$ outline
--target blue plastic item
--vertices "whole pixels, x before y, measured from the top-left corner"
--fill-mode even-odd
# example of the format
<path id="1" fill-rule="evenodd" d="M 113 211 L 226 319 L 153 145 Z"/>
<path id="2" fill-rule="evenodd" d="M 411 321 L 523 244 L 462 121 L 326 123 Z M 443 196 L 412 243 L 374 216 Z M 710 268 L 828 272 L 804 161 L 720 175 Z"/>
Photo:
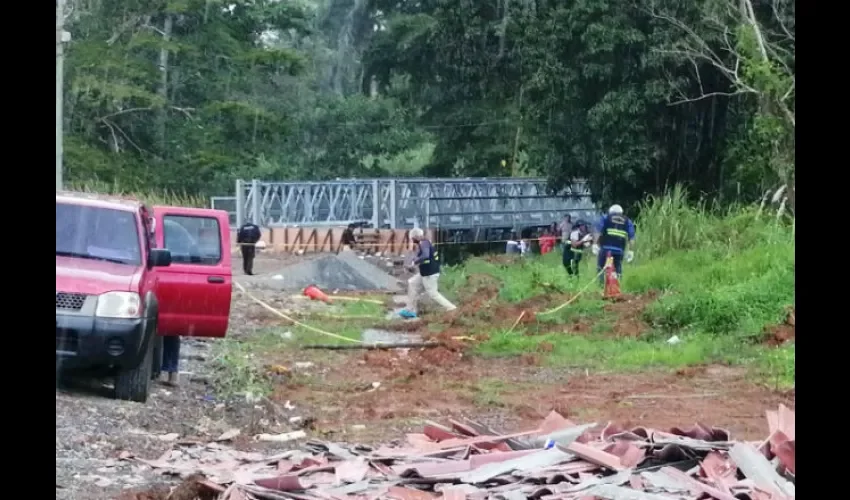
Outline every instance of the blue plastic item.
<path id="1" fill-rule="evenodd" d="M 406 319 L 413 319 L 417 317 L 417 313 L 410 311 L 406 309 L 402 309 L 399 313 L 399 316 Z"/>

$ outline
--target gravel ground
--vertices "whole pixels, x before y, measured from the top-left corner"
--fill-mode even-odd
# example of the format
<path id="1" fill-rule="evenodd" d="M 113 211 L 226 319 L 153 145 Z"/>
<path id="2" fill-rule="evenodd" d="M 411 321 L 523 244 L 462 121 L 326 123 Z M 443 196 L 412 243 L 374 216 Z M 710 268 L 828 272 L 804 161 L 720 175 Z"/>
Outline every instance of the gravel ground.
<path id="1" fill-rule="evenodd" d="M 128 453 L 144 459 L 154 459 L 173 446 L 176 440 L 191 439 L 208 442 L 227 430 L 237 428 L 245 435 L 286 432 L 292 430 L 288 418 L 297 415 L 297 410 L 286 410 L 270 403 L 255 404 L 244 401 L 218 401 L 208 386 L 210 347 L 215 340 L 185 339 L 181 347 L 181 386 L 175 389 L 156 382 L 146 405 L 110 399 L 110 389 L 104 381 L 81 378 L 63 379 L 56 389 L 56 499 L 102 500 L 115 498 L 124 490 L 163 482 L 163 476 L 130 460 L 122 460 Z M 283 267 L 295 257 L 262 255 L 256 260 L 255 270 L 260 276 L 242 276 L 240 259 L 234 259 L 234 278 L 273 301 L 254 281 L 268 280 L 268 274 Z M 248 335 L 259 326 L 242 312 L 250 310 L 247 299 L 234 294 L 228 337 Z M 249 450 L 258 446 L 246 439 L 238 444 L 240 449 Z"/>
<path id="2" fill-rule="evenodd" d="M 286 409 L 268 402 L 257 404 L 241 401 L 218 401 L 208 386 L 210 348 L 215 340 L 184 339 L 181 350 L 181 386 L 175 389 L 156 382 L 146 405 L 110 399 L 110 388 L 102 381 L 83 378 L 63 380 L 56 390 L 56 499 L 103 500 L 116 498 L 123 491 L 163 483 L 163 476 L 147 467 L 125 458 L 130 455 L 145 459 L 157 459 L 178 441 L 186 439 L 208 442 L 230 429 L 240 429 L 243 436 L 291 431 L 290 417 L 299 416 L 299 409 Z M 233 277 L 273 305 L 278 305 L 280 295 L 279 286 L 272 286 L 275 275 L 298 268 L 311 269 L 310 263 L 323 258 L 316 255 L 270 255 L 261 253 L 255 260 L 255 276 L 243 276 L 239 255 L 234 256 Z M 247 299 L 234 294 L 228 337 L 249 335 L 263 324 L 247 316 L 246 312 L 257 308 Z M 358 276 L 383 269 L 403 281 L 409 276 L 396 259 L 368 256 L 358 262 L 353 273 Z M 269 452 L 268 447 L 244 439 L 233 445 L 246 452 L 260 448 Z M 382 271 L 383 276 L 367 276 L 372 280 L 395 281 Z M 298 307 L 311 307 L 311 302 L 304 302 Z"/>
<path id="3" fill-rule="evenodd" d="M 77 379 L 68 381 L 69 387 L 57 388 L 56 400 L 56 499 L 101 499 L 114 498 L 124 487 L 134 487 L 161 480 L 146 468 L 119 459 L 122 452 L 129 452 L 147 458 L 155 458 L 170 447 L 171 432 L 182 436 L 199 434 L 194 426 L 203 425 L 205 415 L 212 420 L 226 416 L 227 408 L 217 409 L 215 401 L 205 401 L 205 385 L 196 379 L 175 390 L 156 384 L 146 405 L 109 399 L 109 388 L 97 380 Z M 207 350 L 204 343 L 187 341 L 181 350 L 183 370 L 198 371 L 201 363 L 194 359 L 199 353 Z"/>
<path id="4" fill-rule="evenodd" d="M 562 369 L 525 366 L 522 359 L 495 361 L 480 359 L 451 363 L 438 359 L 425 362 L 427 373 L 419 366 L 408 366 L 398 360 L 402 353 L 322 353 L 326 360 L 316 358 L 316 374 L 326 386 L 287 387 L 277 402 L 219 401 L 209 387 L 211 348 L 217 340 L 185 339 L 181 353 L 182 385 L 177 389 L 156 384 L 147 405 L 110 400 L 107 387 L 95 380 L 74 380 L 56 391 L 56 498 L 87 500 L 153 500 L 167 497 L 125 495 L 121 493 L 177 481 L 128 458 L 157 459 L 180 442 L 209 443 L 227 431 L 238 429 L 242 435 L 225 445 L 244 451 L 273 452 L 298 446 L 294 443 L 266 444 L 250 439 L 257 434 L 290 432 L 292 416 L 316 423 L 309 434 L 340 441 L 376 442 L 412 431 L 411 420 L 462 414 L 504 430 L 527 428 L 553 408 L 566 413 L 578 411 L 582 421 L 613 420 L 659 426 L 686 424 L 698 420 L 732 429 L 738 436 L 764 435 L 764 408 L 775 408 L 778 400 L 793 406 L 793 397 L 778 396 L 763 388 L 751 385 L 744 374 L 727 367 L 708 367 L 666 374 L 637 374 L 569 373 Z M 256 276 L 242 276 L 240 259 L 234 261 L 234 278 L 275 307 L 290 310 L 325 306 L 305 300 L 296 300 L 267 284 L 294 259 L 307 263 L 318 256 L 275 256 L 261 254 L 255 262 Z M 233 300 L 228 338 L 246 336 L 280 321 L 270 315 L 264 319 L 257 314 L 262 309 L 237 293 Z M 665 393 L 687 394 L 716 390 L 724 387 L 724 399 L 668 398 Z M 389 267 L 385 258 L 368 256 L 363 262 L 370 262 L 403 280 L 409 276 L 398 266 Z M 305 354 L 287 351 L 280 361 L 296 368 Z M 475 397 L 494 397 L 498 391 L 498 406 L 469 401 Z M 450 382 L 472 392 L 445 390 Z M 656 393 L 664 400 L 646 399 Z M 494 379 L 503 385 L 492 386 Z"/>

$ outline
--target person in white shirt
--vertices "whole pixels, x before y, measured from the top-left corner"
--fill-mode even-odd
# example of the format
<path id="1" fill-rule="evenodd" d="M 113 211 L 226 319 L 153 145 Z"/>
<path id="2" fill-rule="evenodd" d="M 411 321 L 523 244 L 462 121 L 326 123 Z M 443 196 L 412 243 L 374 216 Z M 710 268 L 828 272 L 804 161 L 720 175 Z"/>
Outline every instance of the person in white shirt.
<path id="1" fill-rule="evenodd" d="M 587 225 L 584 221 L 578 221 L 570 233 L 563 252 L 563 264 L 570 276 L 579 276 L 579 265 L 583 256 L 583 250 L 592 243 L 593 236 L 589 231 Z"/>
<path id="2" fill-rule="evenodd" d="M 521 256 L 527 256 L 530 252 L 530 247 L 529 243 L 526 239 L 522 239 L 519 243 L 519 247 Z"/>

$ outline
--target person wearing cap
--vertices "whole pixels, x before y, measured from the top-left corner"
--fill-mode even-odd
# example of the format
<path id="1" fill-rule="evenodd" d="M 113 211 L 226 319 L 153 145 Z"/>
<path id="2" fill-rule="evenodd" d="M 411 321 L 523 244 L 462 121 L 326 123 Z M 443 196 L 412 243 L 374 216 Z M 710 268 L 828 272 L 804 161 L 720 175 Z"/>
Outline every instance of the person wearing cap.
<path id="1" fill-rule="evenodd" d="M 590 233 L 585 221 L 580 220 L 575 223 L 564 248 L 563 257 L 563 264 L 569 275 L 579 276 L 579 265 L 583 256 L 583 250 L 591 244 L 593 237 Z"/>
<path id="2" fill-rule="evenodd" d="M 410 238 L 419 248 L 411 266 L 418 266 L 418 273 L 408 280 L 408 300 L 407 307 L 398 313 L 405 318 L 417 318 L 417 307 L 419 298 L 423 290 L 426 295 L 441 306 L 447 311 L 455 310 L 456 306 L 443 296 L 438 289 L 438 282 L 440 274 L 440 260 L 439 251 L 435 249 L 431 242 L 425 238 L 423 230 L 419 228 L 415 228 L 410 231 Z"/>
<path id="3" fill-rule="evenodd" d="M 600 274 L 605 265 L 608 253 L 610 253 L 618 276 L 622 276 L 622 261 L 631 262 L 635 256 L 630 246 L 634 244 L 635 234 L 635 228 L 633 223 L 628 217 L 624 216 L 622 207 L 616 203 L 610 207 L 606 216 L 602 217 L 596 226 L 596 235 L 592 250 L 593 254 L 598 256 L 597 263 L 597 270 Z M 600 275 L 600 281 L 604 282 L 604 276 Z"/>

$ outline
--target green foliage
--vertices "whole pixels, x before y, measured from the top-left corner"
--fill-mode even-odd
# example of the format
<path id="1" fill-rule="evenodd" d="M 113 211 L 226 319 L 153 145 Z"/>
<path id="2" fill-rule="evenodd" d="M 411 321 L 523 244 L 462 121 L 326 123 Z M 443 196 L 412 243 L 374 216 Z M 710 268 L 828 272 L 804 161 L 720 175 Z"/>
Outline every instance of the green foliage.
<path id="1" fill-rule="evenodd" d="M 710 209 L 705 201 L 688 202 L 690 197 L 685 189 L 676 185 L 666 195 L 658 197 L 649 196 L 646 200 L 638 205 L 639 215 L 635 222 L 638 234 L 636 245 L 642 257 L 648 259 L 662 257 L 668 253 L 685 250 L 708 250 L 722 254 L 743 251 L 767 242 L 793 245 L 793 230 L 782 220 L 777 220 L 773 214 L 765 211 L 762 207 L 733 205 L 723 207 L 716 203 Z"/>
<path id="2" fill-rule="evenodd" d="M 361 165 L 365 168 L 371 168 L 388 174 L 394 176 L 413 176 L 419 172 L 430 163 L 434 150 L 434 144 L 430 143 L 423 143 L 420 147 L 404 151 L 398 154 L 392 155 L 387 154 L 377 155 L 367 154 L 361 161 Z"/>
<path id="3" fill-rule="evenodd" d="M 332 10 L 346 22 L 323 26 L 321 9 L 309 2 L 236 1 L 223 8 L 219 3 L 190 0 L 175 2 L 142 1 L 126 3 L 108 0 L 80 6 L 67 25 L 74 36 L 66 51 L 66 172 L 71 181 L 101 180 L 110 183 L 115 182 L 132 190 L 175 190 L 208 195 L 231 192 L 235 178 L 326 178 L 384 174 L 385 161 L 419 152 L 429 141 L 428 134 L 415 126 L 411 111 L 389 96 L 366 97 L 348 85 L 341 91 L 325 81 L 350 82 L 356 79 L 357 66 L 322 56 L 348 28 L 349 13 L 366 14 L 361 2 L 348 6 L 334 0 Z M 383 159 L 364 168 L 363 157 Z M 352 44 L 362 44 L 363 33 Z"/>
<path id="4" fill-rule="evenodd" d="M 793 185 L 794 43 L 794 4 L 755 2 L 756 26 L 768 41 L 768 58 L 763 58 L 754 26 L 743 22 L 739 9 L 727 0 L 633 2 L 629 0 L 575 0 L 555 2 L 333 0 L 283 2 L 272 0 L 221 2 L 194 0 L 106 0 L 77 5 L 67 24 L 74 37 L 67 47 L 65 120 L 67 176 L 72 180 L 117 182 L 129 189 L 170 189 L 208 195 L 230 193 L 235 178 L 304 179 L 389 175 L 514 176 L 546 175 L 555 189 L 584 177 L 599 200 L 630 205 L 679 183 L 687 186 L 692 199 L 702 195 L 722 203 L 754 200 L 779 184 Z"/>
<path id="5" fill-rule="evenodd" d="M 627 289 L 637 291 L 660 290 L 669 292 L 647 309 L 646 319 L 658 328 L 673 331 L 688 329 L 710 334 L 736 334 L 743 337 L 759 335 L 764 325 L 779 322 L 784 306 L 794 303 L 795 251 L 793 228 L 754 207 L 733 208 L 722 211 L 710 211 L 701 205 L 689 205 L 683 202 L 685 195 L 681 189 L 676 189 L 669 196 L 649 200 L 643 207 L 637 223 L 639 237 L 638 254 L 647 262 L 628 274 Z"/>
<path id="6" fill-rule="evenodd" d="M 485 355 L 500 356 L 536 352 L 561 365 L 615 369 L 639 369 L 654 366 L 672 367 L 713 362 L 741 363 L 751 366 L 778 386 L 794 385 L 794 347 L 768 348 L 759 343 L 765 327 L 783 322 L 787 307 L 795 302 L 795 246 L 792 227 L 756 206 L 710 210 L 700 203 L 687 203 L 688 194 L 681 188 L 674 188 L 666 195 L 646 200 L 637 221 L 636 262 L 624 265 L 623 293 L 658 295 L 641 313 L 650 330 L 637 338 L 611 337 L 611 326 L 621 318 L 604 306 L 598 285 L 591 286 L 576 300 L 556 314 L 537 316 L 538 323 L 509 331 L 487 331 L 490 339 L 479 348 Z M 453 295 L 459 292 L 472 276 L 488 276 L 500 287 L 498 301 L 509 303 L 556 292 L 576 295 L 594 275 L 596 259 L 585 260 L 582 280 L 570 279 L 560 266 L 560 255 L 552 254 L 499 265 L 479 258 L 445 270 L 440 283 Z M 565 327 L 579 322 L 593 327 L 578 334 L 563 333 Z M 666 343 L 674 334 L 681 339 L 681 343 Z"/>
<path id="7" fill-rule="evenodd" d="M 99 181 L 90 181 L 86 182 L 72 182 L 66 187 L 72 191 L 107 194 L 118 196 L 135 198 L 144 202 L 149 205 L 160 205 L 205 208 L 208 206 L 207 200 L 203 197 L 184 192 L 170 191 L 139 191 L 131 189 L 126 189 L 117 182 L 110 183 Z"/>

